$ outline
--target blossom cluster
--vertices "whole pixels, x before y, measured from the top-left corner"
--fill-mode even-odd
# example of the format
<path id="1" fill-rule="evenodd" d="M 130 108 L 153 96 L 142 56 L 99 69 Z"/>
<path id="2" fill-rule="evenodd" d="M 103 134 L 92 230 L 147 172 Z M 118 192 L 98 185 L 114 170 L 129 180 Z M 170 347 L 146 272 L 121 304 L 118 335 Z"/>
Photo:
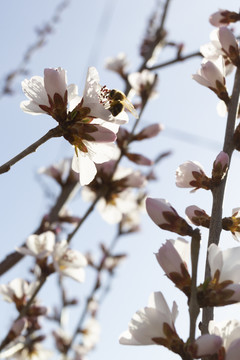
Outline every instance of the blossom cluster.
<path id="1" fill-rule="evenodd" d="M 189 337 L 185 340 L 181 338 L 175 324 L 179 309 L 175 300 L 170 310 L 162 291 L 152 292 L 147 305 L 136 312 L 128 324 L 128 329 L 119 336 L 119 343 L 125 345 L 162 345 L 185 360 L 207 357 L 213 360 L 238 360 L 240 348 L 240 322 L 235 319 L 219 323 L 209 319 L 199 324 L 201 336 L 195 335 L 199 311 L 240 303 L 240 247 L 222 249 L 218 244 L 220 235 L 209 236 L 206 273 L 203 281 L 198 280 L 198 260 L 201 236 L 199 227 L 221 231 L 230 232 L 235 240 L 240 240 L 240 208 L 234 208 L 230 216 L 222 217 L 222 212 L 217 220 L 216 211 L 210 215 L 203 209 L 195 205 L 188 206 L 185 211 L 187 217 L 180 216 L 176 209 L 165 199 L 148 197 L 146 190 L 147 184 L 156 177 L 153 171 L 154 162 L 144 151 L 137 153 L 132 150 L 132 144 L 158 135 L 164 129 L 160 123 L 154 123 L 135 131 L 147 101 L 157 97 L 158 75 L 151 68 L 163 46 L 167 44 L 165 31 L 162 26 L 156 28 L 153 17 L 141 48 L 144 65 L 136 72 L 128 73 L 129 61 L 123 52 L 106 60 L 106 68 L 117 73 L 126 83 L 126 93 L 100 84 L 98 72 L 94 67 L 89 67 L 82 96 L 78 92 L 78 86 L 67 82 L 66 71 L 60 67 L 44 69 L 44 77 L 36 76 L 22 82 L 22 88 L 28 100 L 22 101 L 20 107 L 24 112 L 34 115 L 44 114 L 52 117 L 57 123 L 59 134 L 73 146 L 73 159 L 65 159 L 58 163 L 40 169 L 39 173 L 49 176 L 61 187 L 61 193 L 55 204 L 59 206 L 44 216 L 36 233 L 29 236 L 23 246 L 15 248 L 19 257 L 29 256 L 35 260 L 30 272 L 35 279 L 31 281 L 18 278 L 0 286 L 0 293 L 4 300 L 15 305 L 17 316 L 0 346 L 4 351 L 0 358 L 36 359 L 49 358 L 53 355 L 41 345 L 46 336 L 40 333 L 42 318 L 54 321 L 58 326 L 52 332 L 56 348 L 64 359 L 86 360 L 89 352 L 94 349 L 99 340 L 100 326 L 97 317 L 99 304 L 110 286 L 103 284 L 105 275 L 111 281 L 119 264 L 126 258 L 126 253 L 113 253 L 116 240 L 122 236 L 139 230 L 141 214 L 146 210 L 150 218 L 160 229 L 178 234 L 179 238 L 166 240 L 155 254 L 155 258 L 167 277 L 184 296 L 189 307 L 190 326 Z M 201 68 L 192 78 L 215 93 L 220 100 L 217 111 L 222 115 L 233 113 L 233 97 L 227 90 L 226 77 L 236 69 L 240 70 L 240 55 L 238 41 L 229 25 L 240 20 L 240 14 L 226 10 L 220 10 L 210 17 L 210 23 L 217 28 L 210 35 L 211 42 L 200 48 L 203 59 Z M 176 169 L 176 186 L 180 188 L 190 188 L 192 194 L 201 189 L 211 192 L 215 202 L 226 183 L 233 150 L 240 150 L 240 124 L 225 139 L 231 138 L 230 145 L 225 143 L 223 149 L 213 161 L 211 175 L 207 175 L 202 165 L 197 161 L 187 160 Z M 109 246 L 100 243 L 100 261 L 96 260 L 91 252 L 84 254 L 70 248 L 69 243 L 76 232 L 95 207 L 105 222 L 117 225 L 117 235 Z M 69 297 L 65 288 L 64 277 L 69 277 L 78 282 L 85 282 L 85 269 L 87 265 L 96 276 L 91 292 L 87 298 L 75 331 L 71 335 L 66 329 L 66 309 L 79 303 L 77 299 Z M 53 273 L 57 274 L 62 304 L 51 312 L 37 298 L 42 287 Z M 82 199 L 92 203 L 83 216 L 73 215 L 66 209 L 65 204 L 79 188 L 80 183 Z M 119 164 L 123 157 L 132 164 L 144 166 L 144 171 Z M 129 122 L 128 112 L 136 118 L 131 132 L 124 126 Z M 66 225 L 75 229 L 62 241 L 62 234 Z M 181 60 L 182 45 L 170 44 L 178 49 L 177 60 Z M 75 338 L 80 335 L 81 339 L 76 346 Z M 239 116 L 239 110 L 235 108 L 235 117 Z"/>
<path id="2" fill-rule="evenodd" d="M 233 209 L 231 216 L 222 218 L 216 223 L 216 209 L 214 208 L 211 216 L 204 210 L 195 205 L 188 206 L 186 210 L 187 219 L 182 218 L 167 200 L 147 197 L 146 202 L 146 208 L 149 216 L 159 228 L 184 236 L 190 237 L 190 242 L 184 238 L 180 237 L 175 240 L 171 239 L 166 241 L 155 255 L 158 262 L 168 278 L 181 291 L 186 295 L 189 306 L 190 322 L 190 333 L 189 338 L 185 341 L 181 339 L 175 326 L 176 317 L 178 313 L 177 305 L 174 301 L 171 311 L 161 291 L 150 294 L 148 305 L 135 313 L 128 325 L 128 330 L 120 335 L 119 342 L 124 345 L 163 345 L 184 359 L 194 359 L 202 358 L 235 360 L 239 359 L 240 343 L 240 322 L 235 319 L 218 323 L 208 318 L 208 322 L 203 316 L 203 322 L 198 325 L 203 334 L 195 339 L 196 321 L 201 307 L 205 316 L 205 308 L 221 307 L 240 302 L 240 247 L 221 249 L 218 244 L 219 240 L 214 226 L 221 230 L 230 231 L 235 240 L 239 241 L 239 208 Z M 210 23 L 218 28 L 211 35 L 211 43 L 200 48 L 204 57 L 201 69 L 193 76 L 194 80 L 212 90 L 221 100 L 225 105 L 225 109 L 230 111 L 231 99 L 227 91 L 225 77 L 236 68 L 239 72 L 240 64 L 240 59 L 238 42 L 228 24 L 240 20 L 239 14 L 225 10 L 220 10 L 210 17 Z M 180 188 L 192 188 L 192 193 L 200 189 L 211 190 L 215 201 L 220 199 L 219 190 L 224 188 L 230 165 L 232 150 L 225 145 L 226 151 L 221 151 L 213 162 L 211 177 L 207 176 L 201 164 L 197 161 L 188 161 L 180 165 L 176 172 L 176 185 Z M 198 260 L 201 236 L 199 229 L 192 226 L 209 228 L 215 235 L 209 235 L 206 272 L 204 281 L 198 285 L 197 280 Z M 233 136 L 231 146 L 238 150 L 238 126 Z M 191 270 L 188 266 L 191 252 Z M 220 209 L 223 203 L 219 203 Z M 195 326 L 193 332 L 191 326 Z"/>

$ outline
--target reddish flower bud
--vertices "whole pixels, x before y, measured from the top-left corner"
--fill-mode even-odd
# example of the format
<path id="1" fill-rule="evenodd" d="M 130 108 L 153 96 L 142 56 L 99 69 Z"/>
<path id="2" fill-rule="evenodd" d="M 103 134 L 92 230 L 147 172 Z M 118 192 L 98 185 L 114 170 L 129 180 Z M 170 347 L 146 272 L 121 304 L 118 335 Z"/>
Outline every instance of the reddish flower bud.
<path id="1" fill-rule="evenodd" d="M 146 198 L 146 208 L 149 216 L 160 228 L 177 233 L 182 236 L 189 235 L 191 236 L 193 229 L 187 223 L 184 219 L 180 217 L 174 208 L 166 200 L 162 199 Z"/>
<path id="2" fill-rule="evenodd" d="M 212 180 L 215 185 L 218 185 L 220 182 L 225 176 L 227 172 L 229 163 L 229 158 L 228 154 L 222 151 L 218 154 L 218 155 L 216 159 L 213 164 L 212 176 Z"/>
<path id="3" fill-rule="evenodd" d="M 128 159 L 137 164 L 142 165 L 149 166 L 153 165 L 153 161 L 146 157 L 140 154 L 132 153 L 127 153 L 126 156 Z"/>
<path id="4" fill-rule="evenodd" d="M 154 137 L 158 135 L 164 128 L 162 124 L 153 124 L 146 127 L 138 134 L 134 136 L 134 139 L 139 141 L 145 139 Z"/>
<path id="5" fill-rule="evenodd" d="M 202 226 L 208 228 L 209 228 L 210 224 L 210 216 L 202 209 L 194 205 L 193 205 L 186 208 L 185 212 L 187 216 L 192 223 L 197 226 Z"/>
<path id="6" fill-rule="evenodd" d="M 232 23 L 236 22 L 240 20 L 240 16 L 238 13 L 229 11 L 228 10 L 218 9 L 220 10 L 216 12 L 211 15 L 209 19 L 210 23 L 214 26 L 219 27 L 227 25 L 230 23 Z"/>
<path id="7" fill-rule="evenodd" d="M 230 102 L 229 101 L 229 98 L 227 90 L 225 86 L 225 70 L 224 63 L 222 58 L 221 56 L 218 62 L 218 67 L 215 62 L 214 64 L 212 61 L 207 61 L 206 63 L 202 63 L 202 67 L 201 68 L 198 72 L 197 74 L 192 75 L 192 78 L 200 84 L 207 87 L 217 94 L 217 96 L 226 103 Z"/>
<path id="8" fill-rule="evenodd" d="M 191 187 L 195 188 L 191 191 L 196 191 L 197 189 L 202 188 L 208 190 L 211 188 L 211 179 L 208 178 L 205 173 L 201 165 L 201 164 L 196 161 L 186 161 L 186 162 L 182 164 L 177 168 L 176 173 L 176 186 L 183 188 L 191 188 Z"/>

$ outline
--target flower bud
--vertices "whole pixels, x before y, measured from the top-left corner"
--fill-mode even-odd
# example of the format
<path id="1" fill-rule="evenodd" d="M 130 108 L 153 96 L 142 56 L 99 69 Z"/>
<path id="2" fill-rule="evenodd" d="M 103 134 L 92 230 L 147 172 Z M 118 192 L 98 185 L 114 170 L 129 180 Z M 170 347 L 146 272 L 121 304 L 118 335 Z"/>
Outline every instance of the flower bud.
<path id="1" fill-rule="evenodd" d="M 9 332 L 8 336 L 9 340 L 12 340 L 19 336 L 27 327 L 28 322 L 26 318 L 24 317 L 15 321 L 12 326 Z"/>
<path id="2" fill-rule="evenodd" d="M 153 221 L 162 229 L 178 233 L 178 234 L 183 236 L 187 235 L 191 236 L 193 229 L 187 223 L 184 219 L 180 217 L 176 211 L 171 205 L 171 204 L 164 199 L 146 198 L 146 207 L 148 214 Z"/>
<path id="3" fill-rule="evenodd" d="M 220 10 L 214 13 L 210 16 L 209 21 L 213 26 L 219 27 L 227 25 L 230 23 L 232 23 L 236 22 L 240 20 L 240 16 L 238 13 L 229 11 L 228 10 L 218 9 Z"/>
<path id="4" fill-rule="evenodd" d="M 201 164 L 196 161 L 187 161 L 179 166 L 176 171 L 176 186 L 183 188 L 189 188 L 193 187 L 195 192 L 198 188 L 202 188 L 208 190 L 211 188 L 211 179 L 207 177 L 201 165 Z"/>
<path id="5" fill-rule="evenodd" d="M 216 159 L 213 164 L 212 176 L 212 180 L 215 185 L 218 185 L 220 182 L 225 176 L 227 172 L 229 163 L 229 158 L 228 154 L 222 151 L 221 151 L 216 158 Z"/>
<path id="6" fill-rule="evenodd" d="M 198 226 L 202 226 L 208 228 L 209 228 L 210 224 L 210 216 L 202 209 L 194 205 L 190 206 L 188 206 L 185 211 L 186 214 L 189 219 L 194 225 Z"/>
<path id="7" fill-rule="evenodd" d="M 223 50 L 235 66 L 240 66 L 240 61 L 238 44 L 236 39 L 231 30 L 224 26 L 219 28 L 218 33 L 219 40 L 221 44 Z"/>
<path id="8" fill-rule="evenodd" d="M 217 96 L 226 103 L 230 102 L 229 101 L 229 98 L 227 90 L 225 86 L 225 75 L 224 77 L 225 72 L 224 63 L 222 57 L 220 57 L 219 64 L 219 66 L 215 65 L 216 64 L 211 61 L 207 61 L 206 63 L 202 63 L 201 68 L 198 72 L 197 74 L 192 75 L 192 78 L 200 84 L 207 87 L 217 94 Z"/>
<path id="9" fill-rule="evenodd" d="M 185 239 L 179 238 L 175 241 L 167 240 L 165 244 L 162 245 L 157 254 L 155 254 L 159 264 L 165 272 L 168 277 L 174 282 L 176 286 L 184 292 L 184 293 L 189 294 L 190 290 L 191 283 L 191 279 L 187 269 L 187 264 L 184 259 L 179 252 L 177 248 L 178 247 L 181 249 L 183 254 L 186 255 L 185 252 L 189 252 L 189 243 Z"/>
<path id="10" fill-rule="evenodd" d="M 153 124 L 146 127 L 138 134 L 134 136 L 134 140 L 138 140 L 139 141 L 144 139 L 151 138 L 157 136 L 159 132 L 160 132 L 164 129 L 163 125 L 159 123 L 160 124 Z"/>
<path id="11" fill-rule="evenodd" d="M 140 154 L 132 153 L 127 153 L 125 154 L 128 159 L 137 164 L 142 165 L 149 166 L 153 165 L 153 161 L 146 157 Z"/>

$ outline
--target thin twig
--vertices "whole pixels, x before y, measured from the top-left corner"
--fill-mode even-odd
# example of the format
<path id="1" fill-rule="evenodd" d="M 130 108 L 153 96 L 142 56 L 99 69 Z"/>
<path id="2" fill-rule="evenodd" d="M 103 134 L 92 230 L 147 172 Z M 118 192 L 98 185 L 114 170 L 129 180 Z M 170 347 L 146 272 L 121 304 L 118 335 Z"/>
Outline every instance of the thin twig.
<path id="1" fill-rule="evenodd" d="M 195 339 L 196 325 L 197 318 L 199 314 L 199 307 L 197 299 L 197 290 L 196 286 L 197 282 L 197 273 L 199 254 L 201 236 L 198 228 L 196 229 L 195 229 L 192 236 L 191 245 L 191 254 L 192 272 L 191 289 L 191 293 L 189 305 L 190 325 L 190 332 L 189 339 L 192 344 Z"/>
<path id="2" fill-rule="evenodd" d="M 181 55 L 172 60 L 170 60 L 160 64 L 152 66 L 153 67 L 145 67 L 149 70 L 154 70 L 162 68 L 173 64 L 187 60 L 191 58 L 199 56 L 202 57 L 202 54 L 199 52 L 193 52 L 193 53 L 183 56 Z"/>
<path id="3" fill-rule="evenodd" d="M 163 11 L 160 25 L 157 31 L 159 33 L 157 34 L 162 34 L 162 33 L 164 29 L 167 13 L 169 8 L 170 0 L 166 0 Z M 157 36 L 155 42 L 153 45 L 152 51 L 149 55 L 144 61 L 142 65 L 140 66 L 139 71 L 140 72 L 146 68 L 147 67 L 146 65 L 150 58 L 151 58 L 153 51 L 158 44 L 159 42 L 159 40 Z"/>
<path id="4" fill-rule="evenodd" d="M 25 157 L 32 153 L 36 151 L 38 147 L 50 139 L 54 137 L 59 137 L 63 135 L 63 132 L 59 126 L 56 127 L 48 131 L 45 135 L 14 157 L 1 166 L 0 167 L 0 174 L 7 172 L 10 170 L 11 166 L 18 162 Z"/>
<path id="5" fill-rule="evenodd" d="M 69 6 L 71 0 L 63 0 L 56 7 L 52 16 L 41 28 L 39 27 L 36 29 L 37 37 L 34 43 L 29 46 L 24 53 L 21 61 L 17 67 L 12 71 L 7 74 L 6 75 L 3 80 L 4 82 L 2 88 L 0 88 L 0 99 L 5 95 L 9 95 L 14 93 L 12 86 L 12 84 L 15 78 L 20 75 L 25 75 L 27 72 L 27 66 L 35 52 L 40 49 L 47 44 L 47 37 L 51 35 L 54 30 L 54 26 L 59 22 L 61 13 Z"/>
<path id="6" fill-rule="evenodd" d="M 229 157 L 229 169 L 234 146 L 233 137 L 238 109 L 240 88 L 240 69 L 237 69 L 234 82 L 232 94 L 228 108 L 228 115 L 225 133 L 224 145 L 223 146 L 223 151 L 227 153 Z M 208 243 L 208 247 L 213 243 L 218 245 L 222 228 L 222 209 L 225 189 L 227 178 L 228 172 L 225 177 L 219 186 L 215 187 L 212 192 L 213 198 L 212 210 L 210 223 Z M 208 325 L 209 321 L 213 319 L 213 308 L 208 307 L 203 309 L 202 325 L 201 329 L 203 334 L 208 333 Z M 210 268 L 208 263 L 208 259 L 206 259 L 205 276 L 205 280 L 210 279 Z"/>
<path id="7" fill-rule="evenodd" d="M 105 195 L 101 192 L 96 196 L 96 197 L 91 205 L 87 210 L 84 215 L 81 219 L 78 224 L 72 232 L 68 235 L 67 240 L 68 244 L 72 239 L 73 237 L 79 229 L 83 223 L 93 210 L 94 210 L 95 206 L 100 198 Z"/>

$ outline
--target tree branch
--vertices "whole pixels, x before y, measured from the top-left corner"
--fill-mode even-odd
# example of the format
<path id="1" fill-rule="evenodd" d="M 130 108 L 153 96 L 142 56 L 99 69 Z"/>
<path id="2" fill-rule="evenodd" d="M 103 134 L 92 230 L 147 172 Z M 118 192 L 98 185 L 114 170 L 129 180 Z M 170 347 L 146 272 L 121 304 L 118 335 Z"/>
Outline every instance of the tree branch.
<path id="1" fill-rule="evenodd" d="M 199 52 L 195 52 L 184 56 L 181 55 L 172 60 L 170 60 L 166 62 L 150 67 L 145 67 L 149 70 L 154 70 L 162 68 L 173 64 L 187 60 L 194 57 L 201 56 L 202 58 L 202 54 Z"/>
<path id="2" fill-rule="evenodd" d="M 234 146 L 233 137 L 234 133 L 239 101 L 240 85 L 240 69 L 238 68 L 236 72 L 235 77 L 232 94 L 228 108 L 228 115 L 225 133 L 224 145 L 223 146 L 223 151 L 227 153 L 229 157 L 229 169 Z M 213 197 L 213 201 L 209 233 L 208 243 L 208 247 L 213 243 L 218 245 L 222 228 L 222 209 L 225 189 L 228 173 L 227 173 L 225 177 L 219 186 L 215 187 L 212 192 Z M 208 307 L 203 309 L 202 326 L 202 334 L 208 333 L 208 325 L 209 321 L 213 319 L 213 308 Z M 208 259 L 206 259 L 205 276 L 205 280 L 210 279 L 210 268 L 208 263 Z"/>
<path id="3" fill-rule="evenodd" d="M 28 147 L 20 153 L 7 162 L 1 166 L 0 167 L 0 174 L 7 172 L 10 170 L 11 166 L 18 162 L 25 157 L 30 154 L 36 151 L 37 148 L 44 143 L 50 139 L 54 137 L 59 137 L 63 135 L 63 132 L 59 126 L 56 127 L 48 131 L 45 135 L 35 142 Z"/>

